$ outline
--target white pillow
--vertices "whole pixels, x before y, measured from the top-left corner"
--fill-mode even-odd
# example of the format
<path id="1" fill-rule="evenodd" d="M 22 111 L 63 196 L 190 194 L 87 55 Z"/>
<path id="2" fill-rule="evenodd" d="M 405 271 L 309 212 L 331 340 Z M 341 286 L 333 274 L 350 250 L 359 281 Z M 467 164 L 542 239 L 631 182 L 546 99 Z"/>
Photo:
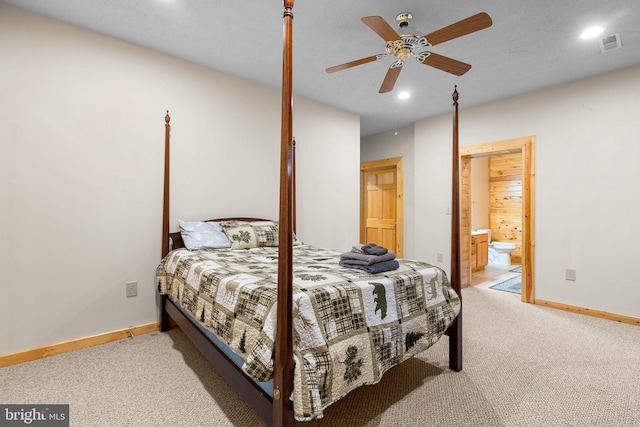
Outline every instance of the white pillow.
<path id="1" fill-rule="evenodd" d="M 216 222 L 186 222 L 179 219 L 179 225 L 180 231 L 185 247 L 190 250 L 201 249 L 207 249 L 228 248 L 232 245 L 224 232 L 223 232 L 220 224 Z"/>

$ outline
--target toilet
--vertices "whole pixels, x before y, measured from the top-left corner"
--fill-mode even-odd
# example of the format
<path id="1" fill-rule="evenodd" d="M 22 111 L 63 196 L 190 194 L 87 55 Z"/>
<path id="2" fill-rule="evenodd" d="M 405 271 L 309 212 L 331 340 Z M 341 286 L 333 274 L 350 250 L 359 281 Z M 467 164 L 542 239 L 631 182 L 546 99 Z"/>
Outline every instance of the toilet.
<path id="1" fill-rule="evenodd" d="M 511 265 L 510 253 L 516 249 L 516 244 L 507 242 L 492 241 L 490 229 L 477 229 L 481 232 L 486 232 L 488 236 L 489 245 L 488 250 L 488 260 L 489 264 L 491 264 L 507 266 Z"/>

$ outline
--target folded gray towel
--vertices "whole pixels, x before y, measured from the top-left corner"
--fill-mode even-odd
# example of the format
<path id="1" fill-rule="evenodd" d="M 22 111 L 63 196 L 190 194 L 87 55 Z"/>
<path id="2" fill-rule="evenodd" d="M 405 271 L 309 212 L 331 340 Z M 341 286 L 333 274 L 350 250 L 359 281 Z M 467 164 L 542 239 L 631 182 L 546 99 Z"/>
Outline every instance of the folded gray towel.
<path id="1" fill-rule="evenodd" d="M 374 274 L 397 269 L 399 265 L 398 261 L 394 259 L 377 263 L 370 265 L 364 265 L 352 264 L 346 261 L 340 261 L 340 265 L 344 267 L 350 268 L 354 268 L 358 269 Z"/>
<path id="2" fill-rule="evenodd" d="M 371 265 L 375 263 L 391 260 L 395 259 L 395 253 L 391 251 L 387 251 L 384 255 L 372 255 L 362 254 L 354 252 L 346 252 L 340 255 L 341 260 L 349 262 L 350 264 L 363 265 Z"/>
<path id="3" fill-rule="evenodd" d="M 359 248 L 365 253 L 371 255 L 383 255 L 388 252 L 388 249 L 384 247 L 378 245 L 374 243 L 368 243 Z"/>

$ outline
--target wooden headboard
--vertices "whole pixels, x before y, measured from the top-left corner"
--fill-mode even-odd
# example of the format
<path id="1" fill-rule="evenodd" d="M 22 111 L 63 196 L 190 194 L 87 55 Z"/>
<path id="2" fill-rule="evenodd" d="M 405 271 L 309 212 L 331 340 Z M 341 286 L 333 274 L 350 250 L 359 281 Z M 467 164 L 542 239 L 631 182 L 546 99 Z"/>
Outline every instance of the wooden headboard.
<path id="1" fill-rule="evenodd" d="M 169 233 L 169 237 L 171 241 L 171 250 L 177 249 L 185 247 L 182 237 L 180 232 L 175 232 L 173 233 Z M 203 222 L 211 222 L 234 221 L 245 221 L 249 222 L 258 221 L 267 221 L 269 220 L 258 218 L 236 217 L 232 217 L 228 218 L 222 218 L 207 220 Z"/>

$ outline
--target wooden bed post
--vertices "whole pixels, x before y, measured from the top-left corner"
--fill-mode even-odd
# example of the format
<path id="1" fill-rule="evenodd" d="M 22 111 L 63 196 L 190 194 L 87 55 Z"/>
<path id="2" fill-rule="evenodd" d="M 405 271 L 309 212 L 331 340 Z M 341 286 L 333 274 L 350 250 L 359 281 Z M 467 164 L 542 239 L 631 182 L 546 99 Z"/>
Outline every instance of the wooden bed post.
<path id="1" fill-rule="evenodd" d="M 280 186 L 278 266 L 277 315 L 274 369 L 273 412 L 273 425 L 291 427 L 295 425 L 292 397 L 293 389 L 294 360 L 293 356 L 292 309 L 292 254 L 293 212 L 292 151 L 293 147 L 292 124 L 292 28 L 294 0 L 284 0 L 283 31 L 282 111 L 281 134 L 281 153 Z"/>
<path id="2" fill-rule="evenodd" d="M 462 371 L 462 306 L 461 283 L 460 254 L 460 200 L 459 177 L 458 104 L 459 96 L 456 85 L 452 94 L 453 102 L 453 126 L 452 183 L 452 216 L 451 259 L 451 284 L 453 288 L 460 297 L 460 313 L 456 318 L 448 329 L 449 341 L 449 369 L 456 371 Z"/>
<path id="3" fill-rule="evenodd" d="M 169 253 L 169 185 L 170 181 L 169 177 L 170 169 L 170 128 L 171 130 L 169 112 L 168 109 L 165 118 L 165 145 L 164 168 L 164 184 L 163 207 L 162 232 L 162 259 Z"/>

